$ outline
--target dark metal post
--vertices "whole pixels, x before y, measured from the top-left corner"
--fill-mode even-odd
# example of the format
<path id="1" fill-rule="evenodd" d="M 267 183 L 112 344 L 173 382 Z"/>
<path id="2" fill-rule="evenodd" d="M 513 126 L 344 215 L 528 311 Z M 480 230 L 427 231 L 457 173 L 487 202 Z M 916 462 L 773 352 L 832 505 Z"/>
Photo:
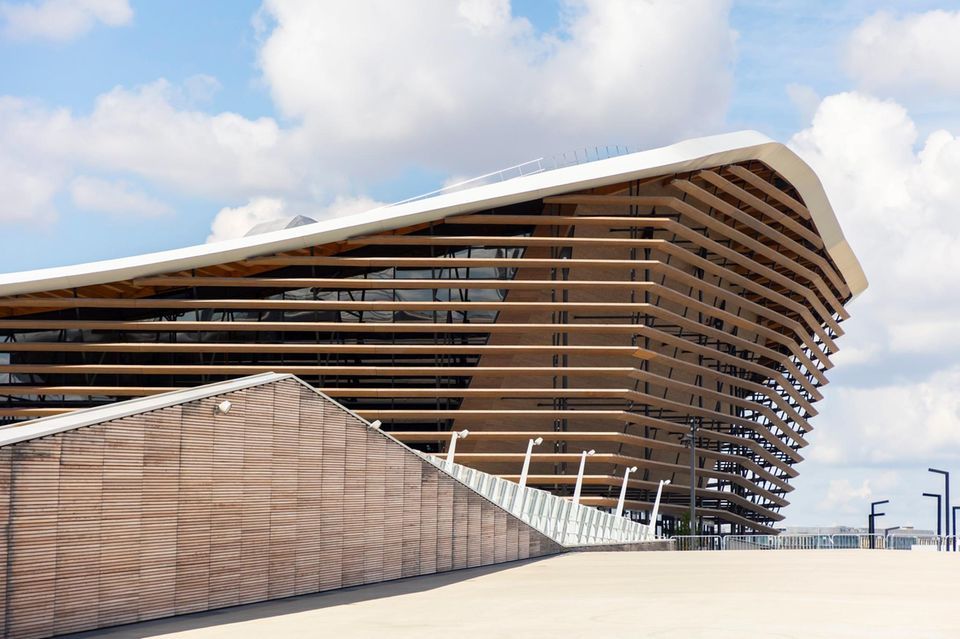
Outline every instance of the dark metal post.
<path id="1" fill-rule="evenodd" d="M 696 443 L 696 438 L 697 422 L 695 417 L 691 417 L 689 421 L 690 427 L 690 521 L 691 535 L 698 535 L 696 524 L 696 477 L 695 473 L 696 455 L 695 449 Z"/>
<path id="2" fill-rule="evenodd" d="M 938 547 L 938 551 L 940 548 L 939 538 L 942 533 L 942 516 L 941 501 L 942 497 L 940 494 L 930 493 L 923 493 L 923 496 L 927 497 L 936 498 L 937 502 L 937 525 Z"/>
<path id="3" fill-rule="evenodd" d="M 932 468 L 928 468 L 928 471 L 933 473 L 940 474 L 944 476 L 945 489 L 944 493 L 944 516 L 945 536 L 949 538 L 951 536 L 950 517 L 950 510 L 951 506 L 950 497 L 950 484 L 949 477 L 950 475 L 948 471 Z M 952 544 L 948 538 L 947 543 L 948 547 Z"/>
<path id="4" fill-rule="evenodd" d="M 875 532 L 875 518 L 886 514 L 884 513 L 876 513 L 875 508 L 876 506 L 889 503 L 889 500 L 880 500 L 882 501 L 871 502 L 871 512 L 868 518 L 869 544 L 870 549 L 875 549 L 875 543 L 874 534 Z"/>
<path id="5" fill-rule="evenodd" d="M 956 537 L 956 530 L 957 532 L 956 521 L 957 511 L 960 510 L 960 506 L 951 506 L 952 516 L 952 528 Z M 956 552 L 956 538 L 954 538 L 953 551 Z"/>

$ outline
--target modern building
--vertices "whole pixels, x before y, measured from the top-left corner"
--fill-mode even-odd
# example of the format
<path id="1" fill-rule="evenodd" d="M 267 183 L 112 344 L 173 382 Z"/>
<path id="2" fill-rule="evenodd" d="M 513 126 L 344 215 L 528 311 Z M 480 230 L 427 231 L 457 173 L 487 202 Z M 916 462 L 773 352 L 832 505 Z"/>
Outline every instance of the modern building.
<path id="1" fill-rule="evenodd" d="M 638 467 L 627 483 L 627 511 L 644 521 L 664 479 L 661 528 L 672 532 L 690 507 L 692 458 L 697 512 L 705 530 L 773 533 L 787 499 L 847 313 L 843 306 L 867 285 L 816 174 L 788 148 L 753 132 L 741 132 L 554 168 L 542 160 L 450 190 L 363 213 L 211 244 L 135 257 L 0 276 L 0 418 L 16 429 L 22 421 L 268 371 L 293 374 L 397 437 L 428 452 L 443 454 L 452 431 L 470 431 L 458 444 L 456 461 L 510 479 L 518 478 L 528 439 L 543 437 L 533 453 L 528 484 L 562 495 L 571 494 L 583 451 L 595 451 L 587 457 L 582 502 L 610 509 L 616 505 L 625 469 Z"/>

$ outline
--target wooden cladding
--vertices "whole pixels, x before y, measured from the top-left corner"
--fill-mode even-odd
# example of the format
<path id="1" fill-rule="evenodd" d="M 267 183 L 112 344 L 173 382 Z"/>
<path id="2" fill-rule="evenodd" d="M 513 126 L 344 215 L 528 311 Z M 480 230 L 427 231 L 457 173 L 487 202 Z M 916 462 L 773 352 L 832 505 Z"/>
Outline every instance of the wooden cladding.
<path id="1" fill-rule="evenodd" d="M 616 184 L 350 237 L 337 242 L 180 272 L 159 272 L 128 281 L 0 298 L 0 375 L 0 422 L 49 415 L 117 399 L 266 371 L 295 373 L 362 415 L 383 420 L 385 430 L 432 433 L 416 445 L 441 454 L 451 430 L 560 433 L 551 450 L 534 459 L 531 476 L 546 478 L 540 486 L 567 495 L 572 464 L 547 455 L 596 448 L 587 473 L 602 479 L 585 487 L 584 499 L 616 499 L 624 465 L 641 469 L 628 490 L 628 503 L 652 505 L 657 480 L 672 481 L 662 512 L 678 513 L 690 497 L 681 439 L 695 420 L 699 427 L 697 505 L 712 523 L 731 532 L 772 531 L 801 455 L 842 331 L 850 289 L 830 257 L 806 207 L 789 184 L 758 161 Z M 522 440 L 475 437 L 461 444 L 465 460 L 487 472 L 513 477 Z M 599 433 L 618 430 L 631 439 L 607 441 Z"/>
<path id="2" fill-rule="evenodd" d="M 0 608 L 0 637 L 44 637 L 161 617 L 560 552 L 557 545 L 408 450 L 294 380 L 285 380 L 6 446 L 0 450 L 0 516 L 9 533 L 0 539 L 0 557 L 6 563 L 0 581 L 5 597 Z M 233 404 L 229 413 L 215 415 L 214 406 L 226 398 Z"/>

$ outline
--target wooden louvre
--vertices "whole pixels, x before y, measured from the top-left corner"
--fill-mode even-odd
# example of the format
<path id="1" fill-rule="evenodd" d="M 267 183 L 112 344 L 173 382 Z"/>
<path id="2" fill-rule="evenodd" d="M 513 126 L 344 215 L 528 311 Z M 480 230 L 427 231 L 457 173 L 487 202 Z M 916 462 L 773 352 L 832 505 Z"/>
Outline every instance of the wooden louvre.
<path id="1" fill-rule="evenodd" d="M 175 272 L 157 272 L 128 280 L 0 298 L 0 367 L 0 422 L 59 414 L 81 407 L 265 371 L 290 372 L 426 450 L 443 454 L 450 431 L 466 428 L 478 435 L 461 443 L 464 462 L 501 476 L 515 476 L 524 437 L 497 433 L 555 433 L 530 468 L 538 486 L 568 495 L 575 466 L 568 456 L 595 447 L 584 497 L 602 505 L 616 499 L 624 465 L 642 469 L 628 488 L 628 505 L 648 512 L 659 479 L 672 480 L 663 510 L 668 531 L 689 498 L 685 434 L 697 424 L 698 507 L 714 530 L 769 532 L 780 517 L 835 353 L 851 291 L 798 192 L 766 164 L 754 161 L 568 192 L 498 208 L 482 209 L 309 247 Z M 409 486 L 420 485 L 417 507 L 398 504 L 394 493 L 367 493 L 345 469 L 346 502 L 318 505 L 332 518 L 325 525 L 349 544 L 340 568 L 319 576 L 339 585 L 359 584 L 380 574 L 351 554 L 365 540 L 356 523 L 382 509 L 394 513 L 402 558 L 415 512 L 444 527 L 448 520 L 472 522 L 470 510 L 450 511 L 429 478 L 409 476 Z M 318 459 L 323 469 L 357 468 L 370 461 L 359 440 L 325 442 L 336 457 Z M 439 553 L 427 569 L 478 561 L 438 542 Z M 480 517 L 474 526 L 511 538 L 511 527 Z M 385 574 L 415 570 L 384 550 Z M 276 588 L 298 590 L 297 574 L 283 576 Z"/>

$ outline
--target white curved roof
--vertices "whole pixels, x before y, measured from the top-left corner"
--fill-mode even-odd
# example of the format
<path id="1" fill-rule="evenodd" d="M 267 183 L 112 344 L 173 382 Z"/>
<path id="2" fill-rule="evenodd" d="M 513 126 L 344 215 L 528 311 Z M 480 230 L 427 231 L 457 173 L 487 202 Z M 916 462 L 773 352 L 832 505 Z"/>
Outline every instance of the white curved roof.
<path id="1" fill-rule="evenodd" d="M 65 267 L 58 267 L 0 275 L 0 296 L 23 294 L 100 284 L 236 261 L 276 252 L 293 250 L 440 219 L 450 216 L 591 188 L 668 173 L 692 171 L 752 160 L 762 161 L 780 174 L 798 190 L 808 209 L 827 250 L 855 296 L 867 288 L 867 281 L 859 263 L 847 242 L 818 177 L 809 166 L 787 147 L 752 130 L 694 139 L 665 147 L 567 167 L 376 209 L 364 213 L 324 220 L 318 223 L 210 244 Z"/>

